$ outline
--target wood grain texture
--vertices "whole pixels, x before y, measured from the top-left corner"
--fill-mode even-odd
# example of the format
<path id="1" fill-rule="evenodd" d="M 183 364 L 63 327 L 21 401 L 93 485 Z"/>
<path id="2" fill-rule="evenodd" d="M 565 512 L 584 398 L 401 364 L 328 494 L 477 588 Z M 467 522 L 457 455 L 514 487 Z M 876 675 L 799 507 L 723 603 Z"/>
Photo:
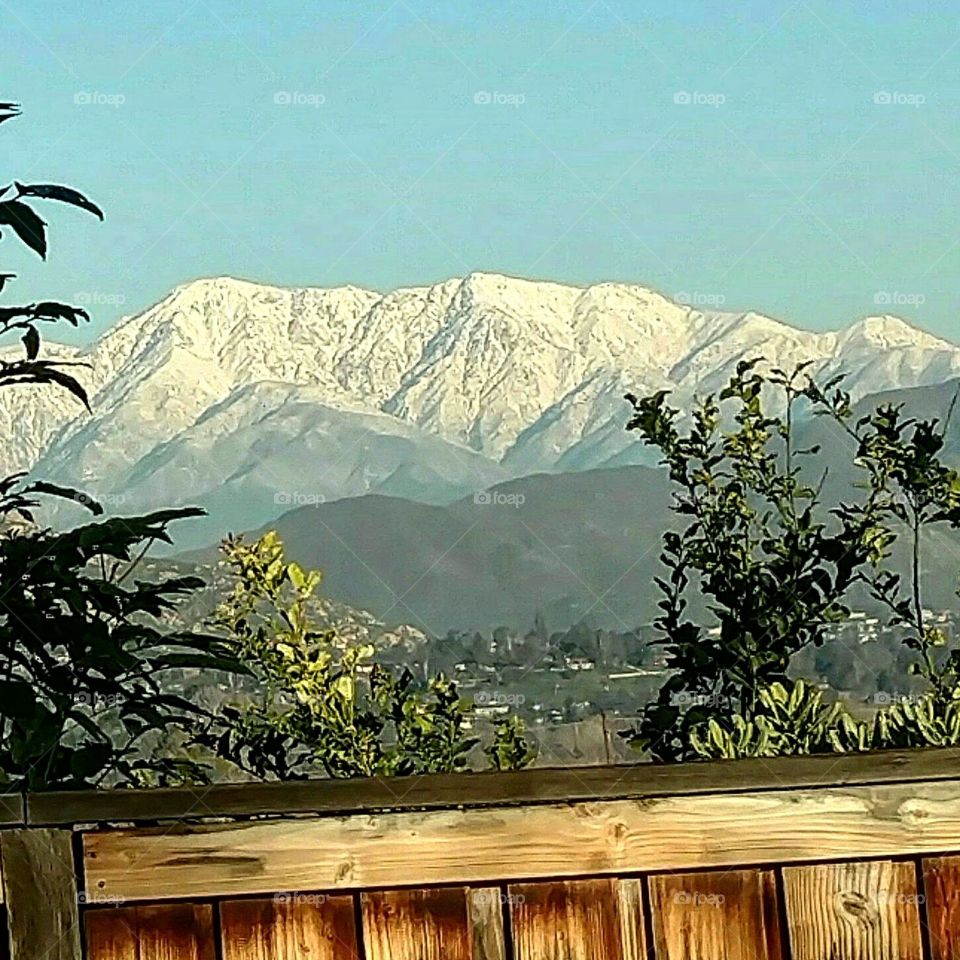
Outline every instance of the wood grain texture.
<path id="1" fill-rule="evenodd" d="M 740 870 L 651 876 L 649 885 L 656 955 L 658 960 L 781 960 L 782 955 L 774 872 L 770 870 Z"/>
<path id="2" fill-rule="evenodd" d="M 79 896 L 75 874 L 71 831 L 43 829 L 12 829 L 0 833 L 0 857 L 3 863 L 3 884 L 8 913 L 9 940 L 12 960 L 26 960 L 41 956 L 48 960 L 79 960 L 81 954 Z"/>
<path id="3" fill-rule="evenodd" d="M 960 782 L 939 783 L 665 798 L 654 800 L 416 812 L 102 831 L 84 834 L 86 892 L 139 900 L 267 893 L 288 889 L 382 888 L 400 885 L 429 886 L 450 882 L 477 886 L 511 880 L 687 870 L 754 863 L 790 863 L 943 852 L 956 847 L 960 833 Z"/>
<path id="4" fill-rule="evenodd" d="M 472 933 L 473 951 L 473 960 L 507 960 L 503 920 L 503 891 L 497 887 L 469 889 L 467 902 L 468 918 Z"/>
<path id="5" fill-rule="evenodd" d="M 620 879 L 618 883 L 618 903 L 622 945 L 624 960 L 647 960 L 647 950 L 643 911 L 644 901 L 644 893 L 643 882 L 638 879 Z"/>
<path id="6" fill-rule="evenodd" d="M 359 960 L 356 934 L 353 897 L 347 896 L 332 896 L 309 894 L 281 894 L 268 899 L 255 899 L 223 902 L 220 906 L 222 953 L 223 960 Z"/>
<path id="7" fill-rule="evenodd" d="M 516 960 L 643 960 L 643 922 L 641 911 L 630 917 L 621 917 L 621 907 L 632 908 L 634 889 L 622 901 L 616 879 L 588 880 L 510 885 L 509 900 Z M 629 940 L 624 940 L 625 927 Z"/>
<path id="8" fill-rule="evenodd" d="M 90 910 L 85 914 L 84 923 L 87 947 L 87 960 L 215 960 L 216 954 L 213 929 L 213 908 L 209 905 L 179 903 L 154 906 L 134 906 Z"/>
<path id="9" fill-rule="evenodd" d="M 461 887 L 427 890 L 400 890 L 362 894 L 363 937 L 366 960 L 473 960 L 473 937 L 468 914 L 466 889 Z"/>
<path id="10" fill-rule="evenodd" d="M 897 750 L 839 756 L 802 756 L 658 765 L 647 763 L 576 768 L 538 768 L 519 771 L 443 774 L 398 780 L 389 778 L 263 783 L 224 784 L 201 788 L 172 788 L 46 793 L 26 796 L 26 820 L 32 824 L 58 824 L 148 821 L 227 816 L 251 816 L 269 813 L 346 813 L 410 809 L 698 795 L 734 792 L 951 780 L 960 781 L 960 748 Z M 0 804 L 0 822 L 23 819 L 20 796 L 9 799 L 9 811 Z"/>
<path id="11" fill-rule="evenodd" d="M 928 928 L 932 960 L 960 960 L 960 857 L 926 858 L 922 863 L 926 923 Z"/>
<path id="12" fill-rule="evenodd" d="M 910 862 L 874 861 L 786 868 L 783 872 L 789 935 L 794 960 L 922 960 L 922 952 L 915 870 Z"/>

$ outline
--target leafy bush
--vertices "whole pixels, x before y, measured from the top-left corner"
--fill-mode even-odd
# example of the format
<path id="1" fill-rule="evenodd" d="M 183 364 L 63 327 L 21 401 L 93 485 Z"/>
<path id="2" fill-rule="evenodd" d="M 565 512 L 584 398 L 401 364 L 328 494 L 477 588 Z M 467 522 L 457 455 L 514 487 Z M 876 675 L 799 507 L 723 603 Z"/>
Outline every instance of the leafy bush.
<path id="1" fill-rule="evenodd" d="M 800 679 L 762 689 L 758 695 L 758 708 L 750 720 L 734 713 L 725 724 L 712 717 L 706 724 L 691 730 L 690 741 L 694 755 L 704 759 L 727 759 L 837 752 L 841 753 L 885 749 L 960 745 L 960 689 L 947 699 L 930 688 L 918 697 L 905 699 L 879 709 L 870 719 L 858 720 L 840 703 L 827 704 L 821 691 Z"/>
<path id="2" fill-rule="evenodd" d="M 634 739 L 659 759 L 722 758 L 960 744 L 960 651 L 947 649 L 947 636 L 926 622 L 921 576 L 924 531 L 936 525 L 960 528 L 960 473 L 941 462 L 947 423 L 904 418 L 901 407 L 886 405 L 852 423 L 852 403 L 836 379 L 821 388 L 799 367 L 790 376 L 777 369 L 762 377 L 751 363 L 743 363 L 719 398 L 709 397 L 694 410 L 694 428 L 684 438 L 675 427 L 679 412 L 665 407 L 663 393 L 640 400 L 628 396 L 636 411 L 629 426 L 662 451 L 672 478 L 681 488 L 674 509 L 689 520 L 682 532 L 665 534 L 663 560 L 670 576 L 659 582 L 664 595 L 658 622 L 673 672 L 656 703 L 648 705 Z M 858 583 L 866 585 L 874 600 L 889 610 L 888 628 L 903 630 L 903 644 L 917 656 L 909 668 L 926 683 L 922 694 L 885 706 L 867 720 L 857 720 L 839 703 L 827 704 L 821 691 L 785 675 L 796 653 L 824 641 L 826 627 L 848 616 L 845 596 Z M 862 502 L 823 508 L 819 490 L 802 484 L 796 458 L 816 456 L 818 449 L 796 451 L 793 445 L 794 407 L 801 399 L 813 405 L 814 412 L 832 417 L 856 442 L 856 460 L 867 476 Z M 707 595 L 721 626 L 715 637 L 684 617 L 688 591 L 697 588 Z M 898 537 L 908 538 L 911 561 L 907 578 L 887 568 L 891 547 Z M 784 391 L 785 416 L 764 415 L 760 397 L 770 386 Z M 734 400 L 734 430 L 722 433 L 720 402 Z"/>
<path id="3" fill-rule="evenodd" d="M 191 702 L 164 691 L 164 671 L 187 666 L 222 669 L 235 668 L 214 639 L 164 631 L 159 620 L 179 596 L 202 585 L 196 578 L 177 578 L 151 584 L 129 578 L 142 544 L 168 539 L 167 524 L 200 511 L 179 510 L 89 524 L 66 533 L 45 532 L 0 536 L 0 584 L 4 584 L 0 618 L 0 782 L 9 790 L 40 790 L 141 782 L 152 772 L 155 782 L 203 777 L 196 765 L 170 758 L 149 756 L 152 742 L 176 728 L 186 735 L 201 713 Z"/>
<path id="4" fill-rule="evenodd" d="M 164 671 L 185 666 L 237 668 L 212 639 L 171 632 L 161 620 L 178 597 L 202 585 L 196 578 L 174 578 L 147 584 L 130 578 L 138 561 L 155 540 L 169 541 L 168 525 L 175 520 L 197 515 L 200 510 L 174 510 L 92 523 L 65 533 L 19 526 L 25 521 L 32 526 L 40 494 L 76 500 L 98 516 L 103 510 L 83 493 L 41 481 L 25 483 L 21 474 L 0 480 L 0 759 L 0 786 L 9 790 L 39 790 L 123 783 L 160 782 L 203 776 L 195 762 L 155 753 L 158 740 L 179 731 L 185 736 L 200 712 L 191 703 L 163 691 Z M 0 386 L 51 384 L 67 390 L 89 408 L 88 397 L 81 384 L 65 368 L 71 364 L 41 360 L 39 324 L 88 320 L 86 311 L 53 300 L 0 309 L 0 334 L 19 333 L 25 350 L 24 359 L 0 362 Z M 61 201 L 103 217 L 98 207 L 72 188 L 48 184 L 14 183 L 0 189 L 0 228 L 7 229 L 44 259 L 47 251 L 46 224 L 29 204 L 33 199 Z M 20 113 L 13 103 L 0 103 L 0 124 Z M 1 273 L 0 292 L 14 276 Z"/>
<path id="5" fill-rule="evenodd" d="M 38 324 L 65 322 L 77 327 L 81 320 L 90 320 L 84 309 L 55 301 L 43 301 L 21 306 L 0 307 L 0 335 L 19 331 L 26 353 L 23 359 L 12 361 L 0 361 L 0 386 L 39 383 L 55 384 L 66 389 L 89 407 L 88 399 L 82 385 L 64 369 L 78 364 L 64 361 L 38 360 L 41 344 Z M 0 236 L 6 227 L 23 243 L 45 260 L 47 250 L 46 223 L 29 204 L 36 199 L 59 201 L 85 210 L 103 219 L 103 212 L 82 194 L 70 187 L 51 184 L 26 184 L 16 181 L 0 188 Z M 0 124 L 19 115 L 18 104 L 0 101 Z M 0 293 L 15 274 L 0 273 Z"/>
<path id="6" fill-rule="evenodd" d="M 828 626 L 848 616 L 844 598 L 865 565 L 880 561 L 884 545 L 883 530 L 870 510 L 828 512 L 819 501 L 819 491 L 801 481 L 801 462 L 818 451 L 796 449 L 794 421 L 798 404 L 808 401 L 803 366 L 790 374 L 775 369 L 767 378 L 756 371 L 756 361 L 741 363 L 723 392 L 700 401 L 692 412 L 692 426 L 685 435 L 679 429 L 680 412 L 666 405 L 664 391 L 643 399 L 627 396 L 635 411 L 627 429 L 639 431 L 644 441 L 660 450 L 672 481 L 678 486 L 673 509 L 687 524 L 682 530 L 665 533 L 661 558 L 668 574 L 657 581 L 663 595 L 657 621 L 671 674 L 654 702 L 646 706 L 634 740 L 659 760 L 678 760 L 695 754 L 690 733 L 703 725 L 737 712 L 747 724 L 764 708 L 759 691 L 787 683 L 787 668 L 793 655 L 809 645 L 823 643 Z M 692 590 L 706 597 L 718 628 L 712 632 L 688 617 L 687 610 Z M 781 392 L 785 415 L 773 416 L 763 410 L 762 393 L 770 387 Z M 723 414 L 735 425 L 725 433 L 722 428 Z"/>
<path id="7" fill-rule="evenodd" d="M 910 561 L 905 583 L 902 574 L 880 567 L 868 580 L 873 598 L 890 613 L 888 626 L 905 628 L 904 644 L 919 656 L 913 669 L 939 698 L 951 699 L 960 680 L 960 650 L 938 657 L 947 644 L 943 632 L 927 623 L 922 594 L 922 559 L 924 534 L 936 527 L 960 528 L 960 473 L 942 462 L 946 430 L 958 401 L 954 397 L 943 425 L 937 419 L 920 420 L 903 416 L 902 406 L 884 405 L 852 424 L 849 397 L 838 389 L 831 398 L 814 386 L 810 390 L 823 412 L 829 414 L 857 443 L 857 461 L 867 473 L 867 502 L 851 509 L 863 515 L 869 512 L 884 524 L 887 543 L 900 536 L 908 540 Z"/>
<path id="8" fill-rule="evenodd" d="M 799 680 L 795 682 L 775 683 L 758 691 L 756 708 L 749 719 L 740 714 L 733 714 L 725 726 L 714 717 L 690 731 L 690 744 L 697 757 L 713 759 L 730 759 L 742 757 L 769 757 L 787 754 L 807 754 L 842 749 L 847 731 L 847 721 L 854 723 L 839 704 L 827 705 L 820 691 Z"/>
<path id="9" fill-rule="evenodd" d="M 531 763 L 536 757 L 536 751 L 526 739 L 523 721 L 515 715 L 509 715 L 496 723 L 492 740 L 484 749 L 493 769 L 502 771 L 520 769 Z"/>
<path id="10" fill-rule="evenodd" d="M 462 770 L 477 741 L 466 734 L 465 712 L 455 685 L 441 674 L 430 679 L 425 690 L 417 687 L 409 670 L 394 672 L 375 662 L 373 646 L 343 643 L 333 631 L 317 627 L 308 606 L 322 575 L 286 561 L 280 538 L 272 531 L 250 545 L 237 536 L 226 539 L 221 547 L 235 580 L 232 594 L 219 606 L 213 624 L 238 659 L 249 665 L 265 691 L 258 702 L 224 708 L 221 728 L 207 730 L 200 739 L 218 754 L 260 778 L 298 779 L 321 767 L 330 777 L 394 775 Z M 533 755 L 516 717 L 500 722 L 488 753 L 497 769 L 515 768 L 529 763 Z"/>

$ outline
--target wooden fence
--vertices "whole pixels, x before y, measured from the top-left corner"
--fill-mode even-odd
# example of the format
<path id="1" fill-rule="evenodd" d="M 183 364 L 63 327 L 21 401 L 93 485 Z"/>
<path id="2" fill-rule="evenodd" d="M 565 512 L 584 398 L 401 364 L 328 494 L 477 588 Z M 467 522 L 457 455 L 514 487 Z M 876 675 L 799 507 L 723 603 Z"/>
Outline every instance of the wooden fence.
<path id="1" fill-rule="evenodd" d="M 890 960 L 960 960 L 960 749 L 655 767 L 638 765 L 366 781 L 330 781 L 6 797 L 0 805 L 0 857 L 7 938 L 13 960 L 441 960 Z"/>

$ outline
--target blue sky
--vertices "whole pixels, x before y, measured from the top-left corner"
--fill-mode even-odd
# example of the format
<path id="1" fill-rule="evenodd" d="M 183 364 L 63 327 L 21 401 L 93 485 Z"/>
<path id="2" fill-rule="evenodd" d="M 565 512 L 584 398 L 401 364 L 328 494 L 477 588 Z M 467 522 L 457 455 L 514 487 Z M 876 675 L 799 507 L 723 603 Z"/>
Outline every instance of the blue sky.
<path id="1" fill-rule="evenodd" d="M 22 101 L 25 115 L 0 129 L 9 179 L 66 182 L 89 193 L 108 213 L 104 224 L 66 207 L 47 205 L 52 248 L 46 265 L 5 239 L 3 267 L 21 274 L 5 299 L 78 298 L 92 304 L 94 333 L 193 277 L 227 274 L 278 284 L 355 284 L 384 289 L 485 270 L 573 282 L 632 281 L 730 310 L 757 309 L 810 328 L 836 327 L 868 313 L 893 312 L 960 341 L 960 290 L 960 11 L 946 3 L 726 3 L 620 0 L 533 2 L 326 2 L 228 0 L 38 3 L 4 7 L 4 97 Z"/>

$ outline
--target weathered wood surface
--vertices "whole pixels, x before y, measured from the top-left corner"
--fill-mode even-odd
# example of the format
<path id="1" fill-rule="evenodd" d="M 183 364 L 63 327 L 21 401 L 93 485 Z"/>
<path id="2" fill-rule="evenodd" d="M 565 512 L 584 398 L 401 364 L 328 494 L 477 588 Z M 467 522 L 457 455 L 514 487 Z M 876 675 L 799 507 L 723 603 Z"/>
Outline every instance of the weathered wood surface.
<path id="1" fill-rule="evenodd" d="M 960 857 L 927 858 L 922 862 L 923 890 L 925 901 L 925 916 L 928 932 L 932 960 L 960 960 Z"/>
<path id="2" fill-rule="evenodd" d="M 621 899 L 617 879 L 599 879 L 576 881 L 510 885 L 509 901 L 512 924 L 515 960 L 645 960 L 642 910 L 623 917 L 622 908 L 630 909 L 639 905 L 631 895 Z"/>
<path id="3" fill-rule="evenodd" d="M 508 960 L 507 956 L 503 923 L 503 909 L 505 893 L 498 887 L 469 889 L 467 902 L 468 918 L 472 931 L 473 960 Z"/>
<path id="4" fill-rule="evenodd" d="M 775 873 L 771 870 L 740 870 L 651 876 L 649 883 L 654 936 L 657 960 L 782 960 L 781 935 L 778 917 Z"/>
<path id="5" fill-rule="evenodd" d="M 154 906 L 133 906 L 90 910 L 85 914 L 84 921 L 87 949 L 87 960 L 216 960 L 213 921 L 213 908 L 209 905 L 179 903 Z"/>
<path id="6" fill-rule="evenodd" d="M 621 941 L 625 960 L 647 960 L 647 943 L 644 916 L 644 891 L 643 882 L 638 879 L 619 879 L 618 884 L 618 906 L 620 923 Z"/>
<path id="7" fill-rule="evenodd" d="M 445 774 L 426 777 L 220 785 L 201 789 L 175 788 L 48 793 L 26 797 L 26 822 L 47 825 L 82 823 L 196 819 L 210 817 L 314 812 L 343 814 L 363 811 L 543 803 L 726 793 L 960 779 L 960 749 L 946 748 L 829 756 L 806 756 L 658 765 L 648 763 L 575 768 L 541 768 L 520 771 Z M 18 805 L 11 816 L 21 813 Z"/>
<path id="8" fill-rule="evenodd" d="M 460 887 L 426 890 L 402 890 L 362 894 L 363 937 L 366 960 L 473 960 L 473 937 L 467 903 L 468 890 Z"/>
<path id="9" fill-rule="evenodd" d="M 3 864 L 3 885 L 8 914 L 9 938 L 12 960 L 33 960 L 39 956 L 47 960 L 79 960 L 81 952 L 79 907 L 70 830 L 12 829 L 0 832 L 0 858 Z"/>
<path id="10" fill-rule="evenodd" d="M 793 960 L 922 960 L 919 906 L 914 864 L 907 862 L 875 861 L 786 868 L 783 873 L 788 926 Z"/>
<path id="11" fill-rule="evenodd" d="M 266 899 L 251 899 L 223 902 L 220 906 L 222 953 L 223 960 L 359 960 L 355 922 L 354 901 L 351 896 L 327 896 L 320 894 L 299 894 L 285 893 Z"/>
<path id="12" fill-rule="evenodd" d="M 960 834 L 960 782 L 706 796 L 510 808 L 431 811 L 285 821 L 267 821 L 92 832 L 83 835 L 87 894 L 116 896 L 131 900 L 269 893 L 283 889 L 324 890 L 448 884 L 480 885 L 525 879 L 689 870 L 757 863 L 789 863 L 935 853 L 956 848 Z"/>

